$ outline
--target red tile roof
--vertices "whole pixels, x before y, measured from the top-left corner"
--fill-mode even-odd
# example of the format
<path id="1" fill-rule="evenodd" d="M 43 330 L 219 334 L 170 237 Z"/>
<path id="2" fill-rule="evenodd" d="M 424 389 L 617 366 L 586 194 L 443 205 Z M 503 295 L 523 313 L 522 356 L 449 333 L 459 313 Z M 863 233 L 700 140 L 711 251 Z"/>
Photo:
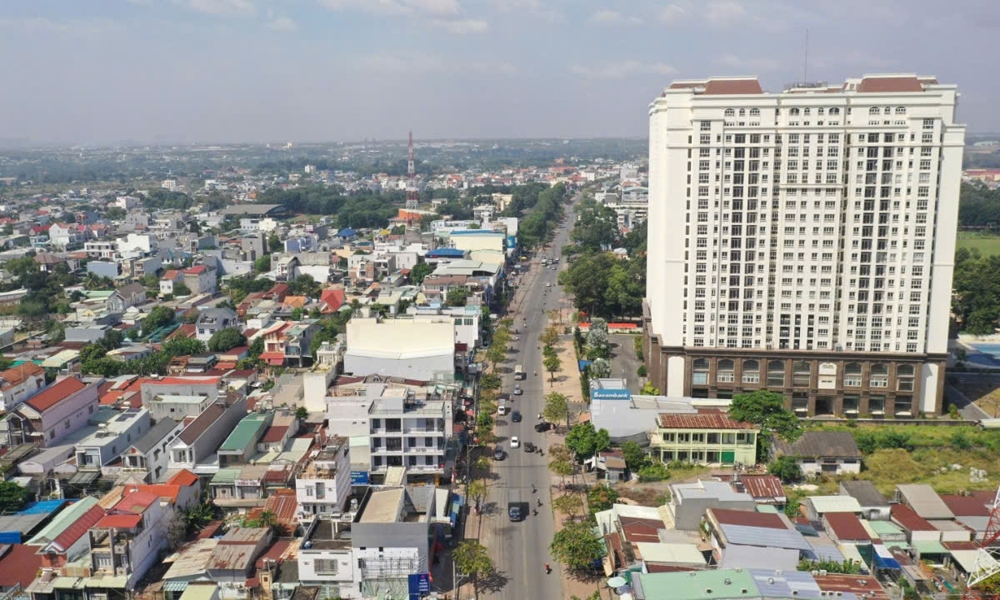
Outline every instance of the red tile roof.
<path id="1" fill-rule="evenodd" d="M 203 265 L 197 265 L 199 266 L 190 267 L 186 269 L 183 269 L 183 273 L 188 274 L 200 274 L 206 271 L 207 267 Z"/>
<path id="2" fill-rule="evenodd" d="M 952 513 L 957 516 L 989 516 L 990 512 L 986 505 L 981 499 L 974 496 L 946 495 L 940 495 L 941 498 Z"/>
<path id="3" fill-rule="evenodd" d="M 62 551 L 66 551 L 92 527 L 106 515 L 104 509 L 97 505 L 92 507 L 77 520 L 58 535 L 52 542 Z"/>
<path id="4" fill-rule="evenodd" d="M 291 540 L 277 540 L 270 548 L 257 559 L 256 564 L 256 568 L 263 568 L 267 560 L 278 562 L 281 560 L 283 554 L 287 551 L 291 544 Z"/>
<path id="5" fill-rule="evenodd" d="M 0 556 L 0 587 L 9 588 L 19 585 L 22 589 L 28 586 L 35 578 L 42 564 L 42 555 L 36 554 L 37 548 L 20 544 L 12 544 Z"/>
<path id="6" fill-rule="evenodd" d="M 136 486 L 113 507 L 113 510 L 140 514 L 146 510 L 151 505 L 159 500 L 159 496 L 157 494 L 141 490 Z"/>
<path id="7" fill-rule="evenodd" d="M 93 527 L 96 528 L 106 528 L 129 529 L 137 527 L 142 520 L 142 516 L 133 514 L 121 514 L 119 515 L 108 515 L 99 520 Z"/>
<path id="8" fill-rule="evenodd" d="M 172 503 L 176 503 L 180 490 L 180 486 L 168 484 L 143 484 L 145 485 L 136 486 L 143 492 L 155 495 L 162 499 L 168 499 Z"/>
<path id="9" fill-rule="evenodd" d="M 780 516 L 776 514 L 727 509 L 710 509 L 712 513 L 719 524 L 769 528 L 774 529 L 787 529 L 785 523 Z"/>
<path id="10" fill-rule="evenodd" d="M 346 298 L 346 293 L 344 289 L 327 288 L 321 291 L 320 301 L 326 305 L 323 312 L 337 312 L 343 305 Z"/>
<path id="11" fill-rule="evenodd" d="M 705 94 L 710 95 L 731 95 L 754 94 L 762 94 L 763 92 L 758 79 L 728 79 L 718 80 L 714 79 L 708 81 L 705 86 Z"/>
<path id="12" fill-rule="evenodd" d="M 261 439 L 261 443 L 273 443 L 281 441 L 284 437 L 289 428 L 288 426 L 269 426 L 265 431 Z"/>
<path id="13" fill-rule="evenodd" d="M 784 489 L 779 478 L 773 475 L 740 475 L 739 480 L 742 484 L 744 491 L 754 498 L 778 498 L 786 496 Z"/>
<path id="14" fill-rule="evenodd" d="M 167 483 L 171 485 L 192 486 L 200 480 L 197 475 L 186 469 L 182 469 L 167 480 Z"/>
<path id="15" fill-rule="evenodd" d="M 831 596 L 833 592 L 848 593 L 854 593 L 858 598 L 865 597 L 869 600 L 889 600 L 890 596 L 885 591 L 874 577 L 867 575 L 853 574 L 849 575 L 839 574 L 829 574 L 825 575 L 814 575 L 813 578 L 821 591 L 826 592 Z"/>
<path id="16" fill-rule="evenodd" d="M 891 518 L 908 531 L 937 531 L 937 529 L 926 520 L 919 516 L 914 510 L 907 506 L 902 504 L 894 504 L 891 508 Z"/>
<path id="17" fill-rule="evenodd" d="M 912 92 L 919 92 L 923 91 L 923 87 L 918 79 L 912 76 L 905 76 L 901 77 L 866 77 L 861 81 L 857 91 L 860 93 L 889 93 Z"/>
<path id="18" fill-rule="evenodd" d="M 667 429 L 733 429 L 756 430 L 757 426 L 750 423 L 733 420 L 727 414 L 717 411 L 701 411 L 696 414 L 687 414 L 665 413 L 658 415 L 659 427 Z"/>
<path id="19" fill-rule="evenodd" d="M 46 388 L 41 392 L 24 402 L 29 406 L 39 412 L 43 412 L 56 405 L 61 401 L 85 388 L 86 384 L 74 377 L 68 377 Z"/>
<path id="20" fill-rule="evenodd" d="M 33 376 L 44 376 L 45 369 L 29 361 L 7 370 L 0 372 L 0 378 L 4 382 L 0 385 L 0 389 L 5 390 L 22 383 Z"/>
<path id="21" fill-rule="evenodd" d="M 145 384 L 150 385 L 218 385 L 221 377 L 178 376 L 176 377 L 165 377 L 161 379 L 151 379 L 144 382 Z"/>
<path id="22" fill-rule="evenodd" d="M 859 519 L 852 513 L 824 513 L 823 518 L 826 522 L 839 541 L 870 540 L 871 537 L 862 525 Z"/>

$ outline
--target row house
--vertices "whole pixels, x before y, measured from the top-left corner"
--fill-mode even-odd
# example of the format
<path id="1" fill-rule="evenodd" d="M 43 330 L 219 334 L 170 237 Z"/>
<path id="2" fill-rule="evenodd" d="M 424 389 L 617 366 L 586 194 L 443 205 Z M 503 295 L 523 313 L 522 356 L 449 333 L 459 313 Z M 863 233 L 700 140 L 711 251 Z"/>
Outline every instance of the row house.
<path id="1" fill-rule="evenodd" d="M 45 370 L 32 362 L 26 362 L 13 368 L 0 372 L 0 409 L 5 413 L 9 412 L 26 400 L 36 394 L 45 387 Z"/>
<path id="2" fill-rule="evenodd" d="M 75 377 L 66 377 L 45 389 L 16 407 L 7 419 L 9 440 L 11 446 L 28 443 L 36 444 L 42 447 L 49 447 L 85 426 L 98 408 L 98 385 L 94 383 L 85 383 Z"/>
<path id="3" fill-rule="evenodd" d="M 183 424 L 168 417 L 159 420 L 143 436 L 126 448 L 122 456 L 122 463 L 124 472 L 148 482 L 160 481 L 166 472 L 169 460 L 169 449 L 172 442 L 183 430 Z"/>
<path id="4" fill-rule="evenodd" d="M 78 471 L 99 471 L 106 465 L 120 458 L 128 444 L 134 440 L 138 440 L 152 427 L 148 410 L 141 408 L 130 408 L 123 412 L 105 409 L 99 410 L 98 430 L 75 443 L 75 460 Z"/>
<path id="5" fill-rule="evenodd" d="M 320 328 L 316 319 L 306 319 L 298 322 L 280 322 L 273 325 L 259 334 L 264 336 L 265 349 L 260 358 L 273 366 L 280 366 L 284 365 L 302 367 L 312 363 L 312 357 L 309 349 L 313 338 Z"/>
<path id="6" fill-rule="evenodd" d="M 228 328 L 239 328 L 239 320 L 236 312 L 232 309 L 224 307 L 222 308 L 208 308 L 200 310 L 196 322 L 196 338 L 201 341 L 208 342 L 214 334 Z"/>
<path id="7" fill-rule="evenodd" d="M 296 479 L 297 517 L 300 522 L 341 512 L 349 498 L 351 489 L 349 439 L 336 436 L 328 441 L 326 447 L 314 454 Z"/>
<path id="8" fill-rule="evenodd" d="M 247 414 L 246 397 L 241 396 L 236 398 L 227 397 L 210 405 L 187 425 L 171 446 L 168 468 L 185 468 L 197 470 L 197 465 L 215 454 L 223 442 L 233 430 L 241 418 Z"/>
<path id="9" fill-rule="evenodd" d="M 173 512 L 169 504 L 161 503 L 159 496 L 148 491 L 136 491 L 125 494 L 123 498 L 107 511 L 107 515 L 95 523 L 89 530 L 89 542 L 91 554 L 91 577 L 87 592 L 90 600 L 98 600 L 102 593 L 105 598 L 122 595 L 127 591 L 135 589 L 137 583 L 158 560 L 161 552 L 167 548 L 167 530 Z"/>

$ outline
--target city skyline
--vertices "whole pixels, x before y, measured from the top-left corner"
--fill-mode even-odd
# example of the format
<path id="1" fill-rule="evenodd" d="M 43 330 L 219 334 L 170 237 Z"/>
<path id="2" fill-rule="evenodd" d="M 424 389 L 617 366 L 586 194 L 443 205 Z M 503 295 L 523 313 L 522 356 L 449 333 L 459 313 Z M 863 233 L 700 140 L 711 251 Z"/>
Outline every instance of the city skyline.
<path id="1" fill-rule="evenodd" d="M 972 132 L 1000 131 L 1000 119 L 989 107 L 1000 83 L 979 76 L 988 61 L 987 39 L 1000 24 L 1000 12 L 989 1 L 962 2 L 940 17 L 929 2 L 882 2 L 872 7 L 859 1 L 803 7 L 788 0 L 612 3 L 527 0 L 120 0 L 87 4 L 57 0 L 45 4 L 16 0 L 0 9 L 0 50 L 8 58 L 7 79 L 17 84 L 0 99 L 5 138 L 26 138 L 38 143 L 88 144 L 121 142 L 214 143 L 396 139 L 412 127 L 418 139 L 644 137 L 648 105 L 673 78 L 756 74 L 770 92 L 803 78 L 805 32 L 810 30 L 809 79 L 840 82 L 845 76 L 884 72 L 921 72 L 958 84 L 963 92 L 959 113 Z"/>

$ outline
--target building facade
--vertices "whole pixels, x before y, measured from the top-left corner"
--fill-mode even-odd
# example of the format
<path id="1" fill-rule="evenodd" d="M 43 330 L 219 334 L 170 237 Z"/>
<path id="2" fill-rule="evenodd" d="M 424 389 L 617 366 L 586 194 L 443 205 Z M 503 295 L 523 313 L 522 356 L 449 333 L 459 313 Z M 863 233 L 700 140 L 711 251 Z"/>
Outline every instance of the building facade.
<path id="1" fill-rule="evenodd" d="M 651 381 L 669 396 L 724 397 L 765 387 L 785 395 L 787 406 L 802 416 L 833 415 L 909 416 L 941 412 L 965 125 L 956 124 L 957 87 L 914 75 L 869 75 L 834 87 L 804 83 L 779 93 L 764 93 L 756 79 L 717 79 L 675 82 L 650 105 L 649 226 L 648 287 L 644 313 L 645 348 Z"/>

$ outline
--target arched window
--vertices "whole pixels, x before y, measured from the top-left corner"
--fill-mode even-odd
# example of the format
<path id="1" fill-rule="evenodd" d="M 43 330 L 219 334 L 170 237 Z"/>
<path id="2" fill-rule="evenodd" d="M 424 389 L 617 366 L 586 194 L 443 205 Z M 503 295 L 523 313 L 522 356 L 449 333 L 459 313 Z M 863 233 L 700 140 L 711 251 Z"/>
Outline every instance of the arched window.
<path id="1" fill-rule="evenodd" d="M 832 116 L 841 114 L 839 108 L 835 107 L 834 107 L 829 110 L 829 114 Z"/>
<path id="2" fill-rule="evenodd" d="M 759 117 L 760 115 L 760 110 L 757 108 L 751 108 L 748 114 L 752 117 Z"/>
<path id="3" fill-rule="evenodd" d="M 869 377 L 869 387 L 880 388 L 884 388 L 888 386 L 888 365 L 884 363 L 876 363 L 871 366 Z"/>
<path id="4" fill-rule="evenodd" d="M 884 108 L 883 113 L 884 115 L 888 116 L 892 114 L 891 109 L 891 107 L 888 107 L 888 106 Z"/>
<path id="5" fill-rule="evenodd" d="M 729 359 L 723 359 L 718 362 L 717 377 L 717 383 L 730 383 L 734 382 L 734 361 Z"/>
<path id="6" fill-rule="evenodd" d="M 807 107 L 803 110 L 803 114 L 808 117 L 811 113 L 811 109 Z"/>
<path id="7" fill-rule="evenodd" d="M 825 110 L 824 109 L 823 107 L 819 107 L 817 110 L 817 114 L 820 116 L 824 115 Z"/>
<path id="8" fill-rule="evenodd" d="M 800 113 L 800 109 L 796 108 L 792 108 L 790 111 L 790 115 L 793 116 L 798 116 Z"/>
<path id="9" fill-rule="evenodd" d="M 759 384 L 760 380 L 760 369 L 758 361 L 754 360 L 746 360 L 743 362 L 742 381 L 745 384 Z"/>
<path id="10" fill-rule="evenodd" d="M 845 364 L 845 374 L 844 383 L 845 387 L 860 387 L 862 384 L 862 367 L 860 363 L 853 362 Z"/>
<path id="11" fill-rule="evenodd" d="M 768 363 L 767 372 L 767 387 L 784 387 L 784 376 L 785 366 L 783 361 L 773 360 Z"/>
<path id="12" fill-rule="evenodd" d="M 745 109 L 741 108 L 740 110 L 739 108 L 739 116 L 742 117 L 746 115 L 746 113 Z"/>
<path id="13" fill-rule="evenodd" d="M 693 361 L 692 385 L 708 385 L 708 379 L 709 363 L 707 359 L 700 358 Z"/>
<path id="14" fill-rule="evenodd" d="M 724 113 L 726 117 L 731 117 L 735 116 L 735 110 L 731 108 L 727 108 Z"/>
<path id="15" fill-rule="evenodd" d="M 872 115 L 879 115 L 880 111 L 878 107 L 871 107 L 869 110 L 869 114 Z"/>
<path id="16" fill-rule="evenodd" d="M 906 113 L 906 108 L 904 107 L 897 107 L 895 110 L 895 114 L 898 115 L 905 115 Z"/>
<path id="17" fill-rule="evenodd" d="M 793 386 L 807 386 L 810 384 L 811 368 L 811 363 L 804 361 L 797 361 L 793 363 Z"/>
<path id="18" fill-rule="evenodd" d="M 897 367 L 897 391 L 913 391 L 914 387 L 914 376 L 915 370 L 913 365 L 901 365 Z"/>

